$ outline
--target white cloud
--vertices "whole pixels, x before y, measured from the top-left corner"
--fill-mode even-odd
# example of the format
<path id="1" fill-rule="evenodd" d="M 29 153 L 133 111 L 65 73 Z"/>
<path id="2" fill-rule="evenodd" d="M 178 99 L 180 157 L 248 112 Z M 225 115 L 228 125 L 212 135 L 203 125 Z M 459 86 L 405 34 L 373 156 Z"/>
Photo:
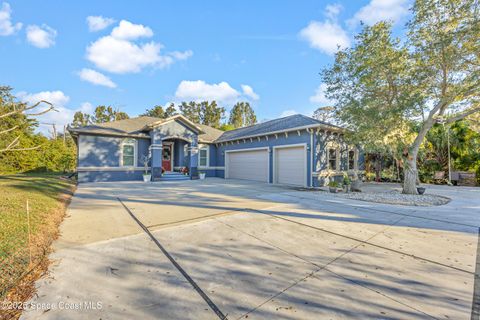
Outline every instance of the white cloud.
<path id="1" fill-rule="evenodd" d="M 350 45 L 350 40 L 346 32 L 337 22 L 329 21 L 328 20 L 323 22 L 315 21 L 310 22 L 309 25 L 300 31 L 300 37 L 304 40 L 308 42 L 311 47 L 320 50 L 320 51 L 330 55 L 334 54 L 339 46 L 344 49 Z"/>
<path id="2" fill-rule="evenodd" d="M 22 27 L 22 23 L 17 23 L 13 24 L 11 20 L 11 15 L 12 11 L 10 6 L 9 3 L 4 2 L 1 7 L 0 10 L 0 36 L 8 36 L 13 34 L 20 30 Z"/>
<path id="3" fill-rule="evenodd" d="M 125 20 L 121 20 L 118 26 L 112 30 L 111 36 L 117 39 L 129 40 L 133 40 L 142 37 L 153 37 L 153 31 L 148 27 L 138 24 L 134 24 L 130 22 Z"/>
<path id="4" fill-rule="evenodd" d="M 310 102 L 319 104 L 323 105 L 327 105 L 332 104 L 332 103 L 333 102 L 325 97 L 325 93 L 327 88 L 326 84 L 322 83 L 317 88 L 314 95 L 309 98 Z"/>
<path id="5" fill-rule="evenodd" d="M 170 53 L 161 54 L 162 44 L 152 41 L 147 43 L 137 44 L 132 40 L 142 37 L 150 37 L 154 35 L 151 29 L 142 25 L 136 25 L 122 19 L 119 25 L 113 29 L 110 35 L 102 37 L 90 44 L 87 48 L 86 58 L 97 66 L 96 67 L 109 72 L 122 74 L 123 73 L 134 73 L 139 72 L 146 67 L 150 67 L 165 68 L 177 61 L 187 59 L 193 55 L 193 51 L 189 50 L 182 52 L 175 51 Z"/>
<path id="6" fill-rule="evenodd" d="M 106 18 L 102 16 L 88 16 L 86 19 L 88 26 L 90 32 L 94 32 L 102 30 L 106 28 L 115 22 L 115 20 L 111 18 Z"/>
<path id="7" fill-rule="evenodd" d="M 94 109 L 93 105 L 91 103 L 87 102 L 83 102 L 80 106 L 80 108 L 76 111 L 80 111 L 84 113 L 92 113 Z"/>
<path id="8" fill-rule="evenodd" d="M 331 20 L 336 20 L 338 15 L 342 11 L 343 7 L 339 4 L 330 4 L 325 7 L 325 15 Z"/>
<path id="9" fill-rule="evenodd" d="M 79 73 L 80 78 L 85 81 L 89 82 L 95 85 L 99 85 L 104 86 L 111 88 L 116 88 L 117 85 L 108 77 L 101 73 L 91 69 L 83 68 Z"/>
<path id="10" fill-rule="evenodd" d="M 229 102 L 234 101 L 241 95 L 238 91 L 234 89 L 226 82 L 221 82 L 217 84 L 209 84 L 202 80 L 192 81 L 187 81 L 183 80 L 176 89 L 175 98 L 187 101 L 191 100 L 196 101 L 210 100 L 209 101 L 215 100 L 218 102 Z"/>
<path id="11" fill-rule="evenodd" d="M 63 106 L 69 102 L 70 98 L 61 91 L 44 91 L 32 94 L 24 92 L 20 92 L 16 95 L 24 102 L 31 104 L 37 103 L 38 101 L 43 100 L 47 101 L 51 103 L 56 107 L 59 106 Z"/>
<path id="12" fill-rule="evenodd" d="M 280 117 L 284 117 L 291 116 L 297 114 L 298 114 L 298 112 L 292 109 L 287 110 L 283 111 L 280 115 Z"/>
<path id="13" fill-rule="evenodd" d="M 361 21 L 369 25 L 372 25 L 379 21 L 384 20 L 389 20 L 395 22 L 403 17 L 408 14 L 409 0 L 371 0 L 369 4 L 363 7 L 357 12 L 355 14 L 353 18 L 348 21 L 349 25 L 353 26 Z"/>
<path id="14" fill-rule="evenodd" d="M 243 91 L 243 94 L 248 97 L 254 100 L 258 100 L 259 98 L 258 94 L 256 94 L 251 86 L 242 84 L 241 87 Z"/>
<path id="15" fill-rule="evenodd" d="M 70 98 L 61 91 L 45 91 L 36 93 L 18 92 L 16 95 L 20 100 L 29 104 L 34 104 L 40 100 L 44 100 L 48 101 L 54 105 L 56 111 L 51 111 L 35 118 L 40 122 L 40 125 L 38 131 L 48 135 L 52 130 L 51 124 L 55 124 L 58 132 L 63 131 L 63 126 L 70 124 L 73 120 L 74 113 L 78 111 L 90 113 L 93 111 L 93 107 L 91 103 L 87 102 L 83 102 L 78 108 L 73 108 L 66 107 L 70 100 Z M 39 105 L 38 111 L 43 110 Z"/>
<path id="16" fill-rule="evenodd" d="M 47 25 L 43 24 L 42 26 L 33 25 L 27 26 L 27 41 L 34 46 L 40 48 L 48 48 L 54 45 L 56 36 L 58 32 Z"/>
<path id="17" fill-rule="evenodd" d="M 338 49 L 338 47 L 345 48 L 350 45 L 350 40 L 347 33 L 338 22 L 337 18 L 343 7 L 337 3 L 332 5 L 327 5 L 325 9 L 324 13 L 327 18 L 325 21 L 312 21 L 304 28 L 299 33 L 300 38 L 308 42 L 311 47 L 329 55 L 333 55 Z"/>
<path id="18" fill-rule="evenodd" d="M 185 60 L 189 58 L 193 55 L 193 51 L 192 50 L 188 50 L 183 52 L 178 51 L 174 51 L 170 53 L 169 53 L 172 57 L 178 60 Z"/>

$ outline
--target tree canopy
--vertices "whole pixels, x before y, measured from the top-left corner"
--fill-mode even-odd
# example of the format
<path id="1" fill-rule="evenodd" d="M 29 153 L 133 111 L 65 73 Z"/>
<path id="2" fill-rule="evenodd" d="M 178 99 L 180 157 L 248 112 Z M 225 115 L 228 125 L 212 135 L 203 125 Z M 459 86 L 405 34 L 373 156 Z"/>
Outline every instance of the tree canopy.
<path id="1" fill-rule="evenodd" d="M 239 128 L 253 125 L 257 123 L 257 119 L 255 113 L 253 109 L 248 102 L 237 102 L 234 106 L 230 112 L 230 115 L 229 119 L 228 124 L 232 125 L 235 128 Z"/>
<path id="2" fill-rule="evenodd" d="M 141 114 L 141 116 L 157 117 L 158 118 L 165 119 L 173 116 L 177 114 L 177 111 L 174 104 L 170 102 L 170 104 L 165 110 L 163 106 L 157 105 L 150 109 L 147 109 L 145 113 Z"/>
<path id="3" fill-rule="evenodd" d="M 362 30 L 355 38 L 353 47 L 337 51 L 334 65 L 323 70 L 322 77 L 327 86 L 327 98 L 334 100 L 339 119 L 355 132 L 352 138 L 372 148 L 382 146 L 382 139 L 401 127 L 407 131 L 394 139 L 398 145 L 405 144 L 403 153 L 405 168 L 404 193 L 416 193 L 415 183 L 418 179 L 417 160 L 420 147 L 429 131 L 435 123 L 442 119 L 447 123 L 452 123 L 480 111 L 480 97 L 479 93 L 480 69 L 479 56 L 480 50 L 478 8 L 478 0 L 417 0 L 412 9 L 413 16 L 408 25 L 407 40 L 403 42 L 392 36 L 391 23 L 380 22 L 372 26 L 364 26 Z M 413 131 L 413 139 L 404 138 Z"/>
<path id="4" fill-rule="evenodd" d="M 95 108 L 93 114 L 84 113 L 79 111 L 75 113 L 72 123 L 72 127 L 86 126 L 87 125 L 97 123 L 104 123 L 119 120 L 130 119 L 127 113 L 115 109 L 111 106 L 106 106 L 100 105 Z"/>

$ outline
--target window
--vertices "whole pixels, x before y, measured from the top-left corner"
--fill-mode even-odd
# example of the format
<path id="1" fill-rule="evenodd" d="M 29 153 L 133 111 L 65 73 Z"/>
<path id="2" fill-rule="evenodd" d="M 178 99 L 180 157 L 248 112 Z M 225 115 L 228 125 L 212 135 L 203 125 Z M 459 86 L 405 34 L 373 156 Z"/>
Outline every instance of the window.
<path id="1" fill-rule="evenodd" d="M 184 153 L 184 157 L 188 157 L 188 150 L 189 148 L 187 142 L 184 146 L 183 151 Z"/>
<path id="2" fill-rule="evenodd" d="M 136 144 L 134 139 L 127 139 L 123 141 L 122 146 L 122 156 L 121 161 L 122 159 L 121 165 L 124 166 L 135 166 L 135 144 Z"/>
<path id="3" fill-rule="evenodd" d="M 331 170 L 337 170 L 337 150 L 338 149 L 330 148 L 328 150 L 328 169 Z"/>
<path id="4" fill-rule="evenodd" d="M 207 145 L 201 145 L 199 149 L 199 166 L 204 167 L 208 166 L 209 160 L 208 162 L 209 154 L 209 146 Z"/>
<path id="5" fill-rule="evenodd" d="M 348 169 L 351 170 L 355 170 L 356 158 L 356 152 L 353 150 L 349 150 L 348 153 Z"/>

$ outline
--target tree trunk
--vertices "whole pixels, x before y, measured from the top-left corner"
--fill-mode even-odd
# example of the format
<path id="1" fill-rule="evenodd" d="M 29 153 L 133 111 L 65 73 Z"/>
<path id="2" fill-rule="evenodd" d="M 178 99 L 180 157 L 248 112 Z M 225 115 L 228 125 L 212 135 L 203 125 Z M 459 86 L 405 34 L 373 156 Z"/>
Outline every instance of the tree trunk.
<path id="1" fill-rule="evenodd" d="M 376 182 L 380 182 L 381 180 L 382 163 L 381 162 L 382 159 L 380 154 L 376 154 L 375 157 L 375 166 Z"/>
<path id="2" fill-rule="evenodd" d="M 417 157 L 416 155 L 413 157 L 407 158 L 405 162 L 404 171 L 404 178 L 403 189 L 402 193 L 407 194 L 417 194 L 417 188 L 416 190 L 418 175 L 417 167 L 416 165 Z"/>

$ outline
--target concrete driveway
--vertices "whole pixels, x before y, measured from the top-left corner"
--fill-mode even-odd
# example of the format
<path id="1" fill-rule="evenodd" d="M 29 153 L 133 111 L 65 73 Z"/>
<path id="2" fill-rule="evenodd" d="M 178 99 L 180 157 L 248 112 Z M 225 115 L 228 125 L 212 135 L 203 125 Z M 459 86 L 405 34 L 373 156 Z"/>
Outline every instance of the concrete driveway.
<path id="1" fill-rule="evenodd" d="M 452 197 L 451 203 L 440 207 L 407 207 L 377 204 L 335 198 L 313 192 L 249 182 L 212 178 L 208 180 L 145 184 L 138 182 L 83 184 L 79 186 L 62 227 L 62 236 L 57 242 L 50 274 L 38 282 L 38 296 L 31 301 L 38 310 L 25 310 L 22 319 L 218 319 L 225 316 L 229 319 L 432 319 L 469 319 L 478 312 L 479 281 L 475 282 L 476 276 L 478 234 L 480 223 L 480 190 L 473 188 L 432 187 L 427 191 Z"/>

